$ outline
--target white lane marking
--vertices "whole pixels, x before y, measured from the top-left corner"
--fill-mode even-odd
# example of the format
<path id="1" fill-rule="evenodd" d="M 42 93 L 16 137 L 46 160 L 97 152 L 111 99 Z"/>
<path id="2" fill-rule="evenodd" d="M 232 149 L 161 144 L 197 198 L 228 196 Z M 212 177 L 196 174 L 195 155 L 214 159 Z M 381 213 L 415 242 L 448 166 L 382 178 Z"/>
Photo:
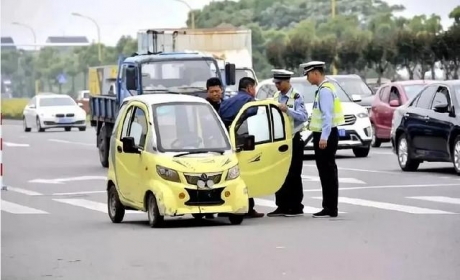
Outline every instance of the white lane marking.
<path id="1" fill-rule="evenodd" d="M 400 175 L 405 173 L 399 172 L 390 171 L 372 170 L 362 169 L 348 168 L 338 167 L 338 170 L 356 171 L 359 172 L 377 173 L 388 174 L 398 174 Z M 316 168 L 316 165 L 308 164 L 303 164 L 304 167 L 312 167 Z"/>
<path id="2" fill-rule="evenodd" d="M 90 194 L 107 193 L 107 191 L 84 191 L 80 192 L 76 192 L 60 193 L 53 193 L 52 196 L 64 196 L 77 195 Z"/>
<path id="3" fill-rule="evenodd" d="M 418 196 L 414 197 L 409 197 L 407 198 L 422 200 L 434 202 L 446 203 L 451 204 L 456 204 L 460 205 L 460 198 L 455 198 L 440 196 Z"/>
<path id="4" fill-rule="evenodd" d="M 10 202 L 2 200 L 1 201 L 1 210 L 7 212 L 14 214 L 48 214 L 50 213 L 41 210 L 25 206 Z"/>
<path id="5" fill-rule="evenodd" d="M 27 182 L 31 183 L 35 183 L 54 184 L 62 184 L 65 182 L 72 181 L 76 181 L 95 180 L 107 180 L 107 177 L 105 176 L 82 176 L 78 177 L 61 178 L 53 179 L 34 179 Z"/>
<path id="6" fill-rule="evenodd" d="M 277 208 L 275 201 L 265 199 L 255 198 L 254 201 L 256 205 L 264 207 L 273 208 Z M 311 214 L 316 213 L 322 210 L 321 208 L 310 207 L 308 206 L 304 206 L 303 212 L 307 214 Z M 345 213 L 347 212 L 338 212 L 342 214 Z"/>
<path id="7" fill-rule="evenodd" d="M 371 149 L 371 154 L 387 155 L 395 155 L 394 153 L 388 152 L 382 152 L 372 151 Z"/>
<path id="8" fill-rule="evenodd" d="M 77 145 L 89 146 L 93 146 L 96 147 L 96 145 L 95 144 L 80 142 L 69 141 L 65 140 L 57 139 L 48 139 L 48 141 L 60 143 L 72 144 Z"/>
<path id="9" fill-rule="evenodd" d="M 43 195 L 43 194 L 33 191 L 19 188 L 7 186 L 7 191 L 10 191 L 25 194 L 31 196 L 39 196 Z"/>
<path id="10" fill-rule="evenodd" d="M 366 184 L 365 182 L 354 178 L 339 178 L 339 183 L 359 184 Z M 303 179 L 305 179 L 309 181 L 320 182 L 320 178 L 317 176 L 315 176 L 301 175 Z"/>
<path id="11" fill-rule="evenodd" d="M 426 184 L 406 185 L 385 185 L 375 186 L 357 187 L 353 187 L 343 188 L 339 187 L 339 191 L 346 190 L 354 190 L 375 189 L 396 188 L 416 188 L 433 187 L 454 186 L 459 186 L 460 188 L 460 184 L 456 183 L 457 184 L 452 183 L 454 184 Z M 317 188 L 319 189 L 304 189 L 304 192 L 315 192 L 322 191 L 322 189 Z"/>
<path id="12" fill-rule="evenodd" d="M 100 212 L 107 214 L 108 213 L 107 204 L 93 201 L 84 199 L 52 199 L 55 201 L 72 205 Z M 127 210 L 126 213 L 129 214 L 129 213 L 136 214 L 144 214 L 144 212 L 140 211 L 135 211 Z"/>
<path id="13" fill-rule="evenodd" d="M 4 145 L 8 147 L 28 147 L 31 145 L 27 144 L 16 143 L 8 142 L 3 142 Z"/>
<path id="14" fill-rule="evenodd" d="M 440 210 L 424 208 L 404 205 L 395 204 L 368 200 L 353 198 L 343 197 L 339 197 L 339 203 L 345 203 L 360 206 L 371 207 L 380 209 L 397 211 L 402 212 L 413 214 L 456 214 L 454 213 Z M 312 197 L 315 199 L 323 199 L 320 197 Z"/>

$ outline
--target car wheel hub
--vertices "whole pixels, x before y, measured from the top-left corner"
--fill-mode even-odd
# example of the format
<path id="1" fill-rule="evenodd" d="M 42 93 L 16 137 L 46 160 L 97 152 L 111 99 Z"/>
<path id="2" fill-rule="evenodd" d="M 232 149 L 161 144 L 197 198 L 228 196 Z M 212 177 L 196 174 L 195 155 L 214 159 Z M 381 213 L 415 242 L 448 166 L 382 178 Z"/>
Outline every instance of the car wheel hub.
<path id="1" fill-rule="evenodd" d="M 116 211 L 116 203 L 115 194 L 111 194 L 110 199 L 110 208 L 111 214 L 113 217 Z"/>
<path id="2" fill-rule="evenodd" d="M 149 219 L 152 223 L 154 220 L 154 204 L 153 197 L 150 197 L 149 199 L 148 212 Z"/>
<path id="3" fill-rule="evenodd" d="M 456 169 L 459 170 L 460 170 L 460 141 L 459 141 L 455 144 L 454 151 L 454 164 Z"/>
<path id="4" fill-rule="evenodd" d="M 407 142 L 405 138 L 402 138 L 400 141 L 398 148 L 398 157 L 399 161 L 403 166 L 406 164 L 408 156 Z"/>

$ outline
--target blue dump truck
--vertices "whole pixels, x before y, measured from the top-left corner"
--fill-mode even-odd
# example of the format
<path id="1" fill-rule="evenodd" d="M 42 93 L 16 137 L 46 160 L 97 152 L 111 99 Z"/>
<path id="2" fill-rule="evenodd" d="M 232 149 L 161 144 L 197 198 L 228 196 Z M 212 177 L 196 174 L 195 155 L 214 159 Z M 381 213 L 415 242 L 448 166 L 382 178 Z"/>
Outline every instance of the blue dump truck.
<path id="1" fill-rule="evenodd" d="M 90 96 L 89 103 L 91 126 L 96 128 L 96 144 L 99 151 L 100 161 L 103 167 L 108 167 L 109 144 L 116 118 L 125 98 L 135 95 L 164 93 L 179 94 L 184 94 L 206 97 L 206 80 L 212 77 L 217 77 L 226 82 L 224 87 L 235 84 L 235 65 L 229 63 L 225 65 L 224 78 L 214 57 L 196 52 L 157 52 L 157 41 L 158 31 L 148 30 L 147 33 L 153 37 L 153 50 L 142 54 L 136 53 L 129 57 L 119 59 L 115 93 L 103 93 L 97 96 Z"/>

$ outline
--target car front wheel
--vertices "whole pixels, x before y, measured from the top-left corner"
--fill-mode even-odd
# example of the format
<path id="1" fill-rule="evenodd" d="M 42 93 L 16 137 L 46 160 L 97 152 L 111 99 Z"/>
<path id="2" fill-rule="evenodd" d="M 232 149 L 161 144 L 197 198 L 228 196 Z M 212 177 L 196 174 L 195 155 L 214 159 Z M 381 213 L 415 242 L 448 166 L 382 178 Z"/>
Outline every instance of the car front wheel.
<path id="1" fill-rule="evenodd" d="M 457 136 L 454 143 L 453 152 L 453 161 L 455 170 L 458 176 L 459 174 L 460 176 L 460 136 Z"/>
<path id="2" fill-rule="evenodd" d="M 397 150 L 398 162 L 400 166 L 400 168 L 404 171 L 415 171 L 419 168 L 420 162 L 416 160 L 411 159 L 410 156 L 410 149 L 409 142 L 405 134 L 402 134 L 399 139 L 398 142 Z"/>

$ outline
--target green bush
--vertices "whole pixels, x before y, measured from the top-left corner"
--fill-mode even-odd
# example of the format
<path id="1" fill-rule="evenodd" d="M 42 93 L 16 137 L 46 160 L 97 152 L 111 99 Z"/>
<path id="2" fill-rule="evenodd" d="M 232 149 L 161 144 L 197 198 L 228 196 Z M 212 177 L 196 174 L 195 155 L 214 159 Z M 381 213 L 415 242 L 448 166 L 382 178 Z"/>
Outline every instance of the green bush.
<path id="1" fill-rule="evenodd" d="M 28 103 L 30 99 L 20 98 L 14 98 L 10 99 L 2 99 L 1 102 L 1 111 L 4 119 L 22 119 L 23 115 L 23 111 L 25 107 Z"/>

